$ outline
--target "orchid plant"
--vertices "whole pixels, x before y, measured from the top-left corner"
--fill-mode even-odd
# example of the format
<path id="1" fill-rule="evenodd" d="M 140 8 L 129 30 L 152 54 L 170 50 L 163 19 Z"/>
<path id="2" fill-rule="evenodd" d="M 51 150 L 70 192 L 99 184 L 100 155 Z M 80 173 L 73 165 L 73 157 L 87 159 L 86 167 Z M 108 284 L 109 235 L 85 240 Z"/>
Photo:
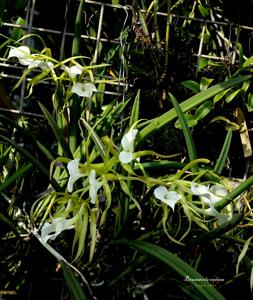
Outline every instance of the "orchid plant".
<path id="1" fill-rule="evenodd" d="M 52 90 L 52 105 L 39 103 L 42 112 L 54 136 L 54 141 L 51 149 L 47 149 L 38 139 L 34 139 L 36 145 L 50 163 L 47 167 L 18 143 L 3 136 L 3 141 L 16 148 L 32 162 L 21 170 L 11 178 L 12 182 L 29 170 L 33 164 L 47 177 L 49 184 L 45 190 L 41 192 L 32 206 L 24 227 L 28 236 L 32 235 L 60 262 L 64 262 L 80 275 L 74 265 L 81 262 L 87 271 L 95 260 L 100 255 L 118 239 L 124 238 L 123 244 L 129 242 L 129 237 L 136 236 L 137 246 L 145 253 L 159 256 L 149 244 L 141 247 L 143 240 L 155 238 L 155 243 L 167 237 L 166 244 L 180 253 L 181 247 L 211 237 L 236 227 L 239 217 L 246 211 L 244 221 L 252 225 L 252 213 L 249 203 L 252 195 L 247 191 L 253 183 L 253 178 L 238 185 L 230 184 L 232 179 L 223 177 L 222 172 L 231 142 L 232 131 L 229 131 L 220 155 L 216 164 L 204 158 L 198 158 L 191 132 L 184 114 L 193 109 L 202 120 L 214 105 L 210 99 L 215 95 L 219 97 L 240 83 L 247 83 L 251 79 L 250 75 L 231 79 L 212 87 L 206 86 L 203 91 L 179 105 L 173 95 L 164 91 L 164 100 L 169 101 L 173 108 L 164 114 L 152 120 L 139 120 L 140 98 L 140 90 L 134 99 L 127 96 L 122 100 L 118 95 L 111 102 L 102 95 L 104 86 L 112 82 L 97 76 L 100 69 L 103 76 L 106 72 L 107 64 L 93 65 L 93 60 L 78 54 L 75 50 L 70 57 L 61 61 L 55 59 L 46 46 L 41 52 L 23 44 L 24 37 L 8 48 L 7 60 L 20 64 L 23 73 L 15 86 L 16 89 L 21 83 L 27 82 L 27 99 L 33 95 L 33 89 L 43 81 L 49 82 Z M 162 155 L 144 148 L 143 144 L 150 135 L 178 117 L 175 125 L 182 130 L 186 142 L 187 154 Z M 62 238 L 70 242 L 71 248 L 61 253 L 61 244 Z M 180 156 L 176 169 L 170 168 L 171 163 L 168 159 Z M 146 259 L 145 255 L 131 260 L 138 263 Z M 152 171 L 162 166 L 166 172 L 161 173 Z M 140 9 L 140 21 L 145 22 Z M 156 0 L 149 9 L 158 5 Z M 102 265 L 98 263 L 93 264 L 99 269 Z M 160 255 L 162 262 L 167 254 Z M 127 274 L 130 269 L 126 269 L 122 274 Z M 236 123 L 236 131 L 241 128 Z M 127 116 L 125 111 L 131 111 Z M 85 2 L 81 0 L 80 5 Z"/>
<path id="2" fill-rule="evenodd" d="M 56 86 L 53 96 L 54 117 L 41 103 L 41 108 L 55 135 L 58 145 L 57 154 L 47 153 L 51 160 L 50 173 L 50 186 L 34 204 L 30 214 L 31 226 L 26 230 L 35 236 L 39 241 L 57 260 L 65 262 L 76 271 L 72 264 L 82 258 L 86 263 L 91 264 L 102 240 L 107 238 L 108 234 L 112 234 L 115 240 L 128 226 L 129 220 L 135 215 L 135 222 L 141 223 L 144 217 L 143 211 L 148 209 L 154 216 L 156 230 L 162 230 L 172 243 L 183 246 L 192 236 L 191 227 L 196 226 L 205 232 L 222 228 L 234 220 L 235 208 L 241 213 L 242 196 L 234 197 L 234 202 L 219 208 L 223 202 L 237 187 L 228 185 L 224 179 L 210 169 L 208 173 L 211 180 L 207 178 L 207 171 L 192 167 L 209 164 L 210 160 L 194 158 L 194 150 L 189 162 L 181 170 L 163 176 L 151 175 L 146 167 L 150 163 L 159 163 L 177 155 L 161 155 L 149 150 L 140 150 L 139 142 L 142 132 L 139 128 L 143 126 L 138 118 L 139 104 L 139 94 L 136 95 L 128 124 L 126 120 L 121 128 L 117 128 L 118 120 L 115 111 L 122 112 L 126 104 L 120 103 L 106 107 L 96 115 L 91 114 L 90 105 L 96 98 L 98 82 L 94 79 L 91 66 L 84 66 L 74 58 L 67 59 L 61 62 L 54 60 L 50 55 L 50 51 L 46 49 L 39 53 L 26 46 L 11 47 L 8 58 L 17 60 L 25 68 L 24 74 L 16 86 L 23 80 L 24 76 L 30 76 L 28 98 L 33 92 L 33 87 L 43 80 L 52 80 Z M 71 147 L 72 132 L 71 127 L 73 122 L 72 105 L 79 101 L 85 104 L 79 113 L 76 134 L 79 138 L 79 145 Z M 70 255 L 71 263 L 54 247 L 61 238 L 71 236 L 72 246 Z M 141 239 L 148 234 L 146 226 L 140 226 L 136 232 Z M 112 120 L 108 131 L 103 128 L 108 120 Z M 111 226 L 115 230 L 111 233 Z"/>
<path id="3" fill-rule="evenodd" d="M 56 90 L 53 96 L 55 111 L 60 113 L 55 123 L 53 118 L 45 108 L 41 106 L 42 110 L 56 135 L 59 144 L 58 157 L 52 160 L 51 167 L 52 180 L 57 183 L 59 190 L 49 191 L 35 204 L 32 210 L 33 230 L 43 245 L 47 245 L 69 230 L 74 230 L 72 252 L 73 258 L 77 259 L 87 251 L 86 247 L 89 246 L 89 261 L 92 261 L 100 235 L 105 231 L 107 216 L 116 202 L 120 203 L 122 195 L 131 202 L 125 201 L 126 208 L 124 220 L 128 219 L 128 209 L 137 210 L 141 219 L 142 211 L 142 204 L 134 194 L 132 188 L 134 181 L 143 187 L 142 198 L 153 190 L 153 195 L 150 199 L 152 204 L 163 212 L 162 223 L 164 231 L 171 240 L 176 243 L 182 243 L 190 232 L 192 221 L 207 231 L 230 221 L 233 217 L 232 208 L 226 207 L 219 212 L 216 207 L 231 190 L 226 187 L 220 178 L 212 183 L 203 181 L 204 175 L 196 170 L 197 180 L 189 180 L 189 168 L 193 171 L 192 166 L 201 163 L 210 163 L 205 159 L 197 159 L 192 161 L 179 172 L 171 176 L 154 178 L 145 171 L 145 157 L 155 157 L 161 159 L 166 159 L 170 157 L 158 154 L 149 150 L 136 151 L 136 142 L 138 138 L 138 125 L 139 95 L 135 99 L 128 128 L 123 135 L 117 130 L 110 136 L 102 130 L 103 136 L 99 137 L 99 122 L 109 115 L 108 111 L 102 112 L 100 119 L 92 128 L 89 122 L 93 119 L 85 119 L 85 113 L 81 113 L 78 120 L 80 143 L 77 147 L 72 148 L 67 144 L 71 142 L 71 134 L 67 143 L 65 135 L 66 129 L 58 126 L 64 123 L 71 127 L 72 114 L 67 107 L 75 101 L 74 96 L 91 100 L 97 94 L 96 82 L 93 77 L 92 66 L 83 66 L 74 58 L 67 59 L 61 62 L 57 61 L 50 56 L 50 51 L 46 48 L 40 53 L 33 54 L 29 47 L 23 45 L 18 47 L 11 47 L 8 59 L 17 59 L 26 69 L 18 84 L 22 81 L 24 76 L 34 76 L 28 85 L 30 96 L 34 85 L 39 84 L 40 80 L 48 78 L 52 79 L 56 85 Z M 188 229 L 183 229 L 180 224 L 174 224 L 182 234 L 181 237 L 173 236 L 169 229 L 171 224 L 168 217 L 176 214 L 182 209 L 188 220 Z M 115 235 L 119 232 L 124 224 L 117 221 L 117 215 Z M 59 95 L 66 100 L 59 99 L 58 87 L 62 91 Z M 88 74 L 89 79 L 84 78 Z"/>

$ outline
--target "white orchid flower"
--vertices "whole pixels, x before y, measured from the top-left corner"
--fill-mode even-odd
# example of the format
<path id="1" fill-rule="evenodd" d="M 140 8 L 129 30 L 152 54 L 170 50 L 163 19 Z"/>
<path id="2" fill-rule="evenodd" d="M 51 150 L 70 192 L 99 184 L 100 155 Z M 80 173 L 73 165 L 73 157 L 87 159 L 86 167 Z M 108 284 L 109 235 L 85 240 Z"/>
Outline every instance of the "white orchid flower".
<path id="1" fill-rule="evenodd" d="M 9 53 L 8 58 L 15 57 L 19 59 L 20 64 L 24 65 L 28 67 L 28 69 L 34 68 L 38 68 L 39 67 L 42 71 L 47 70 L 54 72 L 53 67 L 54 66 L 52 62 L 47 62 L 39 59 L 35 59 L 39 56 L 36 54 L 31 54 L 30 51 L 29 47 L 25 46 L 21 46 L 16 48 L 11 48 Z"/>
<path id="2" fill-rule="evenodd" d="M 78 83 L 73 84 L 71 92 L 76 94 L 82 97 L 91 97 L 94 91 L 95 93 L 97 90 L 94 84 L 90 83 L 82 83 L 78 82 Z"/>
<path id="3" fill-rule="evenodd" d="M 62 69 L 67 72 L 70 78 L 72 79 L 76 76 L 82 74 L 83 69 L 81 65 L 74 65 L 70 67 L 68 67 L 64 65 L 63 64 Z"/>
<path id="4" fill-rule="evenodd" d="M 225 215 L 217 211 L 214 206 L 217 202 L 221 201 L 223 197 L 227 196 L 227 191 L 225 187 L 220 185 L 214 185 L 209 188 L 207 186 L 203 185 L 198 185 L 194 182 L 191 182 L 191 190 L 193 195 L 195 195 L 199 196 L 202 201 L 210 207 L 206 209 L 204 209 L 204 214 L 211 216 L 217 217 L 220 224 L 222 224 L 230 220 L 230 215 Z"/>
<path id="5" fill-rule="evenodd" d="M 158 187 L 154 190 L 154 194 L 156 198 L 160 200 L 172 208 L 173 212 L 174 210 L 175 205 L 182 197 L 181 195 L 174 191 L 168 191 L 168 190 L 166 187 L 162 186 L 159 187 Z"/>
<path id="6" fill-rule="evenodd" d="M 124 135 L 121 141 L 121 144 L 123 148 L 123 152 L 122 150 L 119 155 L 119 160 L 123 163 L 127 163 L 131 162 L 133 158 L 134 146 L 134 141 L 138 131 L 137 129 L 133 129 L 129 131 L 128 132 L 128 133 Z"/>
<path id="7" fill-rule="evenodd" d="M 69 229 L 73 228 L 73 218 L 71 219 L 65 219 L 64 217 L 61 217 L 53 219 L 51 223 L 47 222 L 45 222 L 41 229 L 41 243 L 43 244 L 47 243 L 48 240 L 53 240 L 60 234 L 64 231 Z"/>
<path id="8" fill-rule="evenodd" d="M 52 72 L 54 72 L 53 66 L 54 68 L 54 66 L 52 62 L 48 62 L 40 60 L 35 60 L 37 59 L 33 60 L 28 66 L 28 69 L 35 68 L 40 68 L 42 71 L 49 70 Z"/>
<path id="9" fill-rule="evenodd" d="M 25 46 L 20 46 L 16 48 L 14 47 L 13 46 L 10 50 L 7 58 L 15 57 L 19 60 L 20 64 L 27 66 L 31 64 L 33 60 L 31 57 L 31 55 L 29 47 Z"/>
<path id="10" fill-rule="evenodd" d="M 70 192 L 70 194 L 73 190 L 73 186 L 75 182 L 76 181 L 80 178 L 84 176 L 84 174 L 82 174 L 79 168 L 79 163 L 80 159 L 78 158 L 73 160 L 72 160 L 67 164 L 67 168 L 69 173 L 69 178 L 67 186 L 68 192 Z"/>
<path id="11" fill-rule="evenodd" d="M 199 196 L 202 201 L 206 204 L 210 205 L 214 205 L 221 200 L 222 200 L 223 197 L 226 196 L 227 192 L 226 188 L 222 186 L 218 185 L 214 185 L 210 188 L 204 185 L 198 185 L 194 182 L 191 182 L 191 190 L 193 195 L 195 195 Z"/>
<path id="12" fill-rule="evenodd" d="M 101 188 L 102 184 L 96 180 L 96 174 L 95 170 L 91 170 L 91 171 L 88 177 L 89 183 L 90 185 L 89 190 L 90 202 L 93 204 L 95 204 L 97 196 L 97 193 L 100 188 Z"/>
<path id="13" fill-rule="evenodd" d="M 209 207 L 210 208 L 204 210 L 204 214 L 211 216 L 213 216 L 217 218 L 220 224 L 222 224 L 230 220 L 231 218 L 231 216 L 230 215 L 226 215 L 218 212 L 214 207 L 215 206 L 213 206 Z"/>

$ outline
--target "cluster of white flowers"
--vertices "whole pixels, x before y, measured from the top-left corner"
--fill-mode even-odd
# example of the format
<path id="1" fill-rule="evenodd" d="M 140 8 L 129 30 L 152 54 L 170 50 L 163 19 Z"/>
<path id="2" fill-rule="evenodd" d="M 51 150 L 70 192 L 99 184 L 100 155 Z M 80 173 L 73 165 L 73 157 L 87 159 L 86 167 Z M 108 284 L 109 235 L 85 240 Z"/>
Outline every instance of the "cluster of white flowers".
<path id="1" fill-rule="evenodd" d="M 73 160 L 72 160 L 67 164 L 67 168 L 69 173 L 69 177 L 67 187 L 68 192 L 71 193 L 73 192 L 73 186 L 76 181 L 80 178 L 86 176 L 80 171 L 79 167 L 79 163 L 80 159 L 78 158 Z M 95 204 L 97 197 L 98 190 L 102 187 L 102 183 L 97 181 L 96 178 L 96 172 L 95 170 L 91 170 L 88 176 L 89 184 L 89 189 L 90 203 Z"/>
<path id="2" fill-rule="evenodd" d="M 50 61 L 46 61 L 43 57 L 38 54 L 31 54 L 30 48 L 26 46 L 21 46 L 17 47 L 13 47 L 10 49 L 7 59 L 14 57 L 18 59 L 19 63 L 25 66 L 29 69 L 35 68 L 39 68 L 43 71 L 47 70 L 55 74 L 54 68 L 54 64 Z M 68 74 L 68 75 L 73 82 L 73 85 L 71 91 L 79 96 L 84 97 L 91 97 L 94 91 L 96 93 L 96 88 L 94 84 L 89 82 L 76 82 L 76 77 L 82 74 L 83 70 L 82 66 L 78 64 L 69 67 L 64 65 L 60 68 Z"/>
<path id="3" fill-rule="evenodd" d="M 203 210 L 203 213 L 206 215 L 217 217 L 220 224 L 229 221 L 230 215 L 223 214 L 218 212 L 215 208 L 215 204 L 222 200 L 222 198 L 226 196 L 228 192 L 224 186 L 216 184 L 209 187 L 205 185 L 198 184 L 194 182 L 191 182 L 190 194 L 199 197 L 203 204 L 203 205 L 208 207 Z M 154 191 L 154 196 L 159 200 L 166 204 L 174 210 L 175 204 L 179 202 L 182 198 L 182 195 L 175 191 L 170 191 L 164 186 L 158 186 Z"/>
<path id="4" fill-rule="evenodd" d="M 48 240 L 53 240 L 64 231 L 74 228 L 73 224 L 76 222 L 76 217 L 70 218 L 72 219 L 67 219 L 63 217 L 59 217 L 57 218 L 53 218 L 51 222 L 45 222 L 41 229 L 40 239 L 41 243 L 45 245 Z M 86 176 L 79 170 L 79 158 L 72 160 L 67 164 L 67 168 L 69 173 L 69 177 L 67 187 L 68 192 L 71 193 L 73 192 L 73 186 L 76 181 L 80 178 Z M 89 186 L 89 195 L 91 204 L 95 204 L 98 197 L 98 191 L 102 186 L 102 182 L 99 182 L 96 178 L 96 174 L 95 170 L 91 170 L 88 176 Z"/>

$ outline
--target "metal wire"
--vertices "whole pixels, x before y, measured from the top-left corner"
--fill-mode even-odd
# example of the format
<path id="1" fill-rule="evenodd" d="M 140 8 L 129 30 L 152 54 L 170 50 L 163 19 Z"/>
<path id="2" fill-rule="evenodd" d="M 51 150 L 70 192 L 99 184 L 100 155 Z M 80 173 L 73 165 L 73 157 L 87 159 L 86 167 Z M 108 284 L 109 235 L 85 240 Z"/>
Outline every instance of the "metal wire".
<path id="1" fill-rule="evenodd" d="M 96 41 L 92 63 L 95 64 L 99 63 L 99 54 L 100 44 L 104 43 L 113 45 L 118 44 L 121 48 L 121 61 L 118 72 L 118 80 L 110 83 L 106 84 L 107 90 L 97 92 L 115 96 L 121 96 L 124 102 L 125 93 L 129 86 L 125 77 L 125 48 L 127 43 L 122 34 L 127 25 L 128 14 L 133 8 L 129 5 L 122 6 L 118 4 L 104 3 L 101 1 L 85 0 L 87 6 L 96 6 L 100 12 L 97 25 L 97 36 L 92 36 L 83 33 L 81 36 L 82 40 Z M 236 57 L 238 50 L 237 45 L 240 41 L 240 36 L 243 30 L 247 30 L 253 32 L 253 27 L 241 25 L 240 26 L 228 21 L 217 21 L 212 14 L 210 20 L 172 14 L 173 20 L 186 20 L 200 23 L 199 30 L 199 39 L 193 54 L 197 58 L 195 75 L 197 76 L 199 69 L 200 59 L 205 58 L 212 61 L 220 61 L 224 60 L 222 49 L 218 56 L 209 53 L 205 53 L 205 33 L 209 30 L 209 26 L 214 26 L 217 30 L 217 40 L 220 46 L 224 43 L 226 55 L 233 52 L 233 59 L 232 63 L 236 63 Z M 61 36 L 60 59 L 62 59 L 67 37 L 73 37 L 73 32 L 68 32 L 66 23 L 68 14 L 67 11 L 71 0 L 66 3 L 65 18 L 65 23 L 63 31 L 35 26 L 33 24 L 34 15 L 36 7 L 36 0 L 28 0 L 24 26 L 6 22 L 1 25 L 7 28 L 17 28 L 24 29 L 27 34 L 32 33 L 43 33 L 52 35 Z M 105 11 L 110 9 L 117 10 L 124 10 L 126 16 L 123 22 L 121 33 L 119 37 L 113 38 L 102 37 L 102 33 Z M 3 58 L 0 58 L 0 67 L 2 68 L 1 77 L 15 80 L 19 80 L 20 76 L 14 75 L 15 73 L 23 70 L 22 66 L 13 63 Z M 32 115 L 30 112 L 25 112 L 24 102 L 26 85 L 32 78 L 24 78 L 20 91 L 20 103 L 19 108 L 14 112 Z M 105 78 L 111 80 L 115 77 L 94 74 L 97 80 Z M 157 15 L 161 18 L 167 17 L 166 13 L 157 11 Z M 111 86 L 119 86 L 118 91 L 111 91 L 107 89 Z M 26 41 L 27 45 L 32 46 L 33 40 L 28 38 Z M 227 37 L 223 28 L 227 28 L 229 33 Z M 42 81 L 41 84 L 49 84 L 45 81 Z M 142 13 L 147 13 L 143 9 Z"/>

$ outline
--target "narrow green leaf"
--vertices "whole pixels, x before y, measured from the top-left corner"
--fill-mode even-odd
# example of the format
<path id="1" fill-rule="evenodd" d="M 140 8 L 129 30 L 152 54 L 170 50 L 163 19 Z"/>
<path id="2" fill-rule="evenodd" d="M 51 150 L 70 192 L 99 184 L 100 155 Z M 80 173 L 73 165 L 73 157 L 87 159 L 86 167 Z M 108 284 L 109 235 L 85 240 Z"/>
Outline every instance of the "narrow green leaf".
<path id="1" fill-rule="evenodd" d="M 106 153 L 105 148 L 104 150 L 104 145 L 100 138 L 96 133 L 95 131 L 89 124 L 85 119 L 81 118 L 81 120 L 89 133 L 90 134 L 93 141 L 97 147 L 102 158 L 104 158 Z"/>
<path id="2" fill-rule="evenodd" d="M 195 82 L 197 81 L 190 80 L 186 80 L 188 81 L 184 81 L 180 83 L 186 88 L 189 89 L 196 94 L 200 92 L 200 87 L 199 83 Z"/>
<path id="3" fill-rule="evenodd" d="M 11 34 L 11 38 L 15 41 L 19 40 L 25 33 L 25 30 L 24 29 L 19 27 L 20 26 L 25 26 L 25 20 L 23 18 L 19 17 L 18 16 L 17 22 L 16 20 L 15 25 L 18 27 L 14 27 Z"/>
<path id="4" fill-rule="evenodd" d="M 214 168 L 214 172 L 219 175 L 221 175 L 223 169 L 227 158 L 231 143 L 232 139 L 232 129 L 228 130 L 223 146 L 220 154 L 218 158 Z"/>
<path id="5" fill-rule="evenodd" d="M 225 101 L 228 103 L 230 103 L 233 99 L 237 97 L 241 94 L 243 94 L 246 92 L 242 89 L 239 89 L 230 93 L 228 94 L 230 95 L 225 95 Z"/>
<path id="6" fill-rule="evenodd" d="M 157 168 L 158 170 L 163 169 L 167 170 L 170 169 L 182 169 L 185 165 L 186 167 L 186 163 L 183 163 L 175 161 L 159 160 L 155 161 L 145 162 L 141 164 L 144 169 L 147 170 L 152 171 L 152 169 L 156 170 Z M 137 170 L 141 169 L 140 168 L 138 164 L 135 164 L 134 167 L 134 171 Z"/>
<path id="7" fill-rule="evenodd" d="M 97 231 L 96 220 L 96 209 L 92 209 L 90 212 L 90 217 L 89 221 L 90 227 L 90 245 L 89 262 L 93 261 L 92 260 L 95 252 L 96 240 Z"/>
<path id="8" fill-rule="evenodd" d="M 228 88 L 230 89 L 227 89 L 219 93 L 213 98 L 213 102 L 216 103 L 224 97 L 232 88 Z"/>
<path id="9" fill-rule="evenodd" d="M 83 26 L 83 22 L 84 18 L 83 17 L 83 13 L 85 1 L 83 0 L 81 0 L 79 4 L 79 5 L 76 17 L 75 24 L 74 32 L 74 36 L 72 44 L 72 56 L 76 56 L 79 55 L 80 51 L 80 47 L 81 35 Z"/>
<path id="10" fill-rule="evenodd" d="M 198 120 L 193 115 L 188 112 L 184 114 L 184 116 L 186 120 L 187 124 L 189 128 L 192 128 L 198 124 Z M 182 129 L 181 123 L 179 119 L 175 122 L 175 128 L 180 129 Z"/>
<path id="11" fill-rule="evenodd" d="M 70 292 L 72 296 L 75 300 L 84 300 L 88 299 L 84 293 L 83 289 L 80 283 L 69 266 L 64 262 L 61 260 L 59 260 L 59 262 L 62 268 L 65 281 Z"/>
<path id="12" fill-rule="evenodd" d="M 242 67 L 245 68 L 253 65 L 253 56 L 252 56 L 249 58 L 244 62 Z"/>
<path id="13" fill-rule="evenodd" d="M 212 109 L 213 107 L 213 105 L 211 101 L 207 101 L 205 102 L 196 109 L 198 110 L 196 110 L 194 115 L 195 119 L 199 121 L 200 120 L 206 117 Z"/>
<path id="14" fill-rule="evenodd" d="M 238 258 L 237 264 L 236 267 L 236 274 L 238 274 L 239 270 L 239 266 L 242 260 L 246 254 L 247 251 L 252 238 L 253 238 L 253 236 L 251 236 L 245 243 L 241 252 Z"/>
<path id="15" fill-rule="evenodd" d="M 70 100 L 70 119 L 71 121 L 69 125 L 69 147 L 71 152 L 74 153 L 76 150 L 78 146 L 79 128 L 78 123 L 80 116 L 80 111 L 81 109 L 80 104 L 80 100 L 78 96 L 79 95 L 73 94 Z"/>
<path id="16" fill-rule="evenodd" d="M 173 95 L 169 93 L 170 98 L 173 105 L 175 109 L 182 127 L 182 129 L 187 147 L 189 158 L 190 161 L 193 161 L 197 159 L 196 149 L 195 146 L 189 127 L 183 113 L 181 108 L 176 99 Z M 197 165 L 193 165 L 192 168 L 192 172 L 197 171 Z"/>
<path id="17" fill-rule="evenodd" d="M 203 77 L 201 79 L 200 86 L 200 90 L 202 91 L 207 89 L 212 82 L 213 80 L 213 78 L 209 78 Z"/>
<path id="18" fill-rule="evenodd" d="M 39 105 L 49 124 L 56 138 L 62 149 L 65 156 L 65 157 L 72 158 L 73 158 L 72 154 L 66 142 L 63 134 L 60 130 L 57 124 L 51 115 L 45 107 L 40 103 L 39 104 Z"/>
<path id="19" fill-rule="evenodd" d="M 136 95 L 132 109 L 131 115 L 130 118 L 129 125 L 130 129 L 138 120 L 139 118 L 139 114 L 140 98 L 140 90 L 138 90 L 137 95 Z"/>
<path id="20" fill-rule="evenodd" d="M 118 240 L 112 243 L 119 244 L 128 246 L 150 255 L 163 263 L 174 270 L 177 273 L 182 276 L 185 281 L 189 280 L 192 285 L 198 292 L 201 295 L 207 299 L 223 300 L 225 299 L 211 284 L 207 284 L 201 285 L 200 282 L 206 282 L 204 277 L 189 265 L 180 258 L 167 250 L 159 246 L 144 241 L 138 240 Z"/>
<path id="21" fill-rule="evenodd" d="M 74 259 L 72 260 L 74 261 L 83 255 L 83 254 L 85 250 L 86 242 L 87 228 L 88 230 L 89 215 L 87 207 L 88 206 L 84 203 L 83 203 L 78 213 L 78 219 L 75 225 L 75 232 L 73 244 L 72 249 L 72 253 L 73 251 L 76 243 L 78 240 L 78 246 L 76 254 Z"/>

